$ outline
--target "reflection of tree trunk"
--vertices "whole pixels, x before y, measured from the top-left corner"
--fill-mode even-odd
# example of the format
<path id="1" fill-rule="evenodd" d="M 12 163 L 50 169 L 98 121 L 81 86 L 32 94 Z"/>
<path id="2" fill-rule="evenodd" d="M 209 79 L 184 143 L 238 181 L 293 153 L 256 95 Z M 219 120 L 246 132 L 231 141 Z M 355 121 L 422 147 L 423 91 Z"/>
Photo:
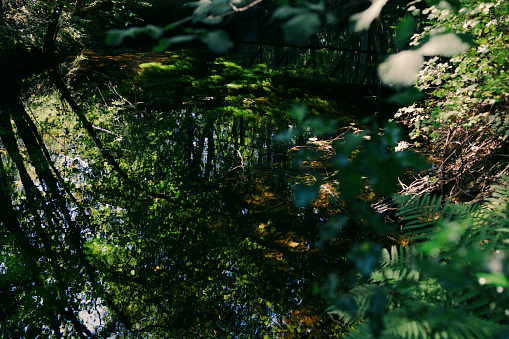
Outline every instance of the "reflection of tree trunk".
<path id="1" fill-rule="evenodd" d="M 198 138 L 197 144 L 195 146 L 193 155 L 193 159 L 192 159 L 189 171 L 189 178 L 193 178 L 199 175 L 200 169 L 200 165 L 202 162 L 204 145 L 205 143 L 205 130 L 202 130 Z"/>
<path id="2" fill-rule="evenodd" d="M 266 161 L 266 165 L 267 167 L 271 167 L 272 163 L 272 149 L 271 126 L 270 124 L 266 124 L 265 133 L 264 138 L 265 136 L 265 143 Z"/>
<path id="3" fill-rule="evenodd" d="M 213 161 L 215 157 L 214 134 L 214 121 L 211 119 L 207 121 L 207 124 L 205 129 L 207 141 L 207 160 L 206 162 L 204 175 L 205 179 L 209 178 L 213 168 Z"/>
<path id="4" fill-rule="evenodd" d="M 358 83 L 362 84 L 362 82 L 364 75 L 366 71 L 367 61 L 368 55 L 369 54 L 360 52 L 358 57 L 359 59 L 357 73 L 358 77 L 357 82 Z M 363 51 L 367 51 L 369 46 L 369 30 L 365 30 L 361 35 L 359 46 L 360 50 Z"/>
<path id="5" fill-rule="evenodd" d="M 49 314 L 60 314 L 80 333 L 80 337 L 89 337 L 93 334 L 78 320 L 77 311 L 68 306 L 66 296 L 69 286 L 67 278 L 60 274 L 61 268 L 60 263 L 68 262 L 75 267 L 83 263 L 82 258 L 81 235 L 70 215 L 64 190 L 65 185 L 51 161 L 50 156 L 35 125 L 27 113 L 21 100 L 22 84 L 25 80 L 50 68 L 49 61 L 55 59 L 54 50 L 54 43 L 60 15 L 65 1 L 61 0 L 56 2 L 43 40 L 44 44 L 43 48 L 29 48 L 18 43 L 6 44 L 0 51 L 0 67 L 3 73 L 0 83 L 0 137 L 5 156 L 0 159 L 0 219 L 3 225 L 18 241 L 12 250 L 19 250 L 24 264 L 28 266 L 31 276 L 27 277 L 31 283 L 45 289 L 46 282 L 42 282 L 38 271 L 44 266 L 44 274 L 52 277 L 58 290 L 50 291 L 59 295 L 54 298 L 46 298 L 43 306 Z M 19 208 L 14 208 L 13 199 L 11 188 L 14 177 L 18 177 L 21 182 L 23 199 L 15 198 Z M 50 321 L 47 325 L 54 330 L 57 337 L 60 333 L 60 320 L 54 322 Z M 0 24 L 4 29 L 3 1 L 0 1 Z M 12 161 L 14 167 L 7 169 L 4 165 L 4 158 Z M 62 238 L 54 238 L 54 234 L 65 234 L 65 246 Z M 72 247 L 71 251 L 63 251 L 64 246 Z M 19 146 L 22 142 L 24 149 Z"/>
<path id="6" fill-rule="evenodd" d="M 263 121 L 261 127 L 258 132 L 258 139 L 257 143 L 258 155 L 258 159 L 257 164 L 258 168 L 262 168 L 263 164 L 264 144 L 264 137 L 265 133 L 266 125 L 265 121 Z"/>
<path id="7" fill-rule="evenodd" d="M 203 158 L 203 152 L 205 145 L 205 140 L 209 133 L 208 131 L 213 129 L 214 121 L 207 113 L 204 117 L 205 122 L 204 127 L 201 132 L 198 138 L 198 143 L 195 148 L 196 150 L 193 156 L 191 171 L 191 177 L 198 175 L 201 171 L 201 167 Z M 209 158 L 207 155 L 207 163 Z"/>
<path id="8" fill-rule="evenodd" d="M 0 199 L 3 203 L 0 203 L 0 220 L 2 221 L 2 225 L 16 238 L 17 242 L 21 249 L 23 254 L 30 257 L 30 260 L 25 260 L 25 262 L 29 267 L 31 271 L 35 274 L 36 264 L 35 265 L 36 260 L 34 256 L 36 251 L 35 250 L 30 243 L 30 240 L 22 228 L 20 218 L 13 205 L 10 194 L 10 184 L 9 182 L 11 178 L 8 177 L 6 168 L 4 167 L 3 160 L 0 160 Z"/>
<path id="9" fill-rule="evenodd" d="M 258 18 L 257 5 L 247 10 L 236 14 L 233 18 L 229 28 L 230 28 L 229 33 L 234 41 L 254 43 L 258 42 Z M 239 56 L 247 63 L 254 58 L 258 50 L 258 46 L 255 44 L 244 44 L 240 43 L 236 45 Z"/>
<path id="10" fill-rule="evenodd" d="M 287 150 L 284 144 L 279 143 L 275 143 L 274 146 L 273 169 L 275 172 L 274 179 L 274 183 L 275 187 L 282 188 L 285 181 L 284 178 L 286 174 L 287 166 L 286 161 L 287 163 Z"/>
<path id="11" fill-rule="evenodd" d="M 309 65 L 308 67 L 311 69 L 312 73 L 312 77 L 315 78 L 320 74 L 320 72 L 318 60 L 318 54 L 317 49 L 311 48 L 313 49 L 308 50 L 308 52 L 310 56 Z M 310 39 L 309 44 L 317 46 L 321 44 L 321 43 L 317 34 L 314 34 Z"/>
<path id="12" fill-rule="evenodd" d="M 244 118 L 242 117 L 240 117 L 239 122 L 239 131 L 240 141 L 239 139 L 240 146 L 244 146 L 245 144 L 245 127 Z"/>
<path id="13" fill-rule="evenodd" d="M 191 111 L 187 110 L 184 114 L 183 125 L 183 130 L 185 134 L 184 145 L 184 152 L 186 165 L 191 172 L 193 169 L 193 160 L 195 156 L 194 142 L 195 136 L 195 130 L 196 128 L 194 118 Z"/>
<path id="14" fill-rule="evenodd" d="M 7 183 L 8 177 L 4 171 L 3 160 L 0 166 L 1 173 L 0 178 L 2 203 L 0 219 L 5 226 L 17 239 L 23 256 L 33 260 L 25 260 L 28 266 L 34 268 L 32 279 L 34 283 L 40 283 L 39 276 L 35 270 L 35 261 L 37 257 L 45 258 L 54 263 L 63 262 L 63 252 L 54 249 L 64 246 L 59 239 L 51 239 L 51 235 L 61 229 L 66 231 L 68 243 L 74 247 L 72 251 L 77 256 L 82 255 L 80 231 L 70 216 L 64 194 L 61 190 L 62 182 L 57 171 L 53 172 L 49 154 L 35 126 L 20 100 L 19 86 L 0 92 L 0 139 L 10 159 L 14 164 L 26 196 L 25 203 L 22 209 L 28 216 L 20 216 L 18 212 L 13 209 L 12 199 Z M 66 315 L 66 319 L 75 326 L 77 330 L 87 334 L 87 338 L 93 334 L 83 325 L 77 321 L 77 316 L 74 311 L 65 308 L 65 301 L 58 298 L 47 303 L 48 310 Z M 52 271 L 61 291 L 65 290 L 68 286 L 64 278 L 54 268 Z M 32 179 L 26 162 L 30 163 L 35 170 L 36 179 Z M 24 143 L 26 155 L 22 153 L 19 144 L 19 138 Z M 35 234 L 33 243 L 26 234 Z M 23 219 L 30 219 L 30 223 L 24 223 Z M 17 78 L 13 83 L 19 83 Z M 21 229 L 21 224 L 27 228 Z"/>
<path id="15" fill-rule="evenodd" d="M 239 119 L 236 117 L 234 117 L 233 120 L 232 131 L 232 135 L 234 146 L 235 151 L 237 151 L 239 148 L 239 125 L 238 127 Z"/>

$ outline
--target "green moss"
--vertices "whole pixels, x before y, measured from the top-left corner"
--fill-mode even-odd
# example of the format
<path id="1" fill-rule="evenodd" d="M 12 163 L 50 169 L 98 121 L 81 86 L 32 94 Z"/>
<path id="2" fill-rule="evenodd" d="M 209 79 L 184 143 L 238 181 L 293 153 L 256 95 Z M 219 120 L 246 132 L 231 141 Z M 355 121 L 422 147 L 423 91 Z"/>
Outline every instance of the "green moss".
<path id="1" fill-rule="evenodd" d="M 295 102 L 308 105 L 311 115 L 337 119 L 344 125 L 352 122 L 352 118 L 346 115 L 342 109 L 342 103 L 337 101 L 337 95 L 330 92 L 336 88 L 328 82 L 324 82 L 285 78 L 270 72 L 265 65 L 259 65 L 251 68 L 242 66 L 223 58 L 207 61 L 197 56 L 188 56 L 175 53 L 168 57 L 169 64 L 164 65 L 158 62 L 143 64 L 136 80 L 142 91 L 140 100 L 144 102 L 150 102 L 152 108 L 167 110 L 177 110 L 191 106 L 197 108 L 212 108 L 224 115 L 259 119 L 268 118 L 281 122 L 289 122 L 288 112 Z"/>

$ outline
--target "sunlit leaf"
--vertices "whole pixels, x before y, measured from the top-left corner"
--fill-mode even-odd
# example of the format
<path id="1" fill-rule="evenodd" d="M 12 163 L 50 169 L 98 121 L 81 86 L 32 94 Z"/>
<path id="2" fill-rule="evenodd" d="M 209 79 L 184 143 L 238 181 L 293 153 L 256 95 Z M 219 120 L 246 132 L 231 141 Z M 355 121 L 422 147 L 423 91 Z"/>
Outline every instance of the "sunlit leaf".
<path id="1" fill-rule="evenodd" d="M 505 288 L 509 287 L 509 281 L 505 275 L 504 274 L 496 273 L 479 273 L 475 276 L 477 276 L 478 280 L 481 285 L 486 285 L 484 284 L 500 286 Z"/>
<path id="2" fill-rule="evenodd" d="M 451 57 L 455 55 L 459 54 L 465 51 L 470 47 L 469 43 L 465 41 L 458 35 L 454 33 L 448 33 L 444 34 L 437 34 L 430 37 L 429 41 L 422 45 L 418 50 L 422 55 L 427 56 L 431 56 L 438 55 L 446 57 Z"/>
<path id="3" fill-rule="evenodd" d="M 369 8 L 362 12 L 352 15 L 350 19 L 353 24 L 353 28 L 355 32 L 358 32 L 369 29 L 373 20 L 379 16 L 382 9 L 384 7 L 388 0 L 373 0 L 371 5 Z"/>
<path id="4" fill-rule="evenodd" d="M 397 87 L 406 87 L 411 86 L 416 83 L 425 58 L 417 51 L 407 50 L 391 55 L 386 61 L 379 65 L 378 72 L 380 78 L 383 83 L 387 85 L 391 85 Z"/>
<path id="5" fill-rule="evenodd" d="M 461 7 L 461 3 L 460 0 L 426 0 L 426 3 L 430 6 L 436 6 L 439 8 L 451 8 L 456 10 L 460 8 Z"/>

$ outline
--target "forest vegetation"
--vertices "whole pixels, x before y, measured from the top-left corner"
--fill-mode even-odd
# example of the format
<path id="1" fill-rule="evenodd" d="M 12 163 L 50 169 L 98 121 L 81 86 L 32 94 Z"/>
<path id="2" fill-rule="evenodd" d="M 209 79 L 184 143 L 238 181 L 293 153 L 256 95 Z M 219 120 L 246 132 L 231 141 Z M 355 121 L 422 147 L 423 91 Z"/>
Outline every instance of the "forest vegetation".
<path id="1" fill-rule="evenodd" d="M 509 4 L 505 1 L 456 0 L 286 1 L 202 0 L 184 5 L 176 0 L 174 12 L 160 1 L 114 0 L 45 1 L 0 0 L 0 149 L 0 338 L 509 338 L 509 114 Z"/>

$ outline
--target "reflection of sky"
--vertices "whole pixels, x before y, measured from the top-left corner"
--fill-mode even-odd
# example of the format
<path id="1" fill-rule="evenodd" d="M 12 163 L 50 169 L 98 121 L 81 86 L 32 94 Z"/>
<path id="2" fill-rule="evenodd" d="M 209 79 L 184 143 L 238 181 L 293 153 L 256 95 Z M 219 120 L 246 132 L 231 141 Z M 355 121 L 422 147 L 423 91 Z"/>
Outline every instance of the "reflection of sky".
<path id="1" fill-rule="evenodd" d="M 103 321 L 105 317 L 109 312 L 107 308 L 102 304 L 102 300 L 99 298 L 95 301 L 93 307 L 87 306 L 93 302 L 86 297 L 85 293 L 83 293 L 77 297 L 82 298 L 80 306 L 81 306 L 81 310 L 79 313 L 79 318 L 87 328 L 89 331 L 94 332 L 99 327 L 104 325 Z"/>
<path id="2" fill-rule="evenodd" d="M 193 146 L 200 147 L 197 142 L 202 142 L 202 162 L 201 167 L 204 172 L 208 156 L 215 160 L 213 164 L 217 173 L 238 169 L 244 166 L 261 166 L 266 160 L 270 162 L 275 151 L 272 141 L 273 135 L 269 133 L 265 127 L 250 129 L 246 127 L 246 131 L 236 131 L 240 134 L 244 132 L 243 143 L 231 137 L 232 131 L 231 121 L 219 121 L 214 126 L 213 136 L 216 141 L 214 148 L 209 150 L 209 140 L 205 135 L 202 140 L 198 138 L 198 134 L 194 135 Z M 261 316 L 268 316 L 269 320 L 265 324 L 267 331 L 276 324 L 283 325 L 271 303 L 267 302 L 267 307 L 263 309 L 263 300 L 254 300 L 249 293 L 249 284 L 257 280 L 248 278 L 245 286 L 242 273 L 249 274 L 249 270 L 245 272 L 237 272 L 235 258 L 229 267 L 222 272 L 228 279 L 224 286 L 218 287 L 215 291 L 209 286 L 203 288 L 204 296 L 212 294 L 211 298 L 218 298 L 220 307 L 228 308 L 234 311 L 238 316 L 235 322 L 240 332 L 253 330 L 253 326 L 260 326 Z M 52 157 L 56 167 L 64 174 L 64 179 L 74 187 L 79 201 L 81 197 L 78 188 L 85 185 L 92 170 L 89 161 L 83 159 L 71 149 L 66 152 L 53 152 Z M 82 323 L 92 332 L 97 333 L 108 322 L 110 311 L 100 298 L 95 299 L 91 298 L 89 293 L 83 292 L 77 296 L 81 300 L 78 315 Z M 120 216 L 128 212 L 121 208 L 97 202 L 92 207 L 112 217 L 109 222 L 120 224 L 124 222 L 123 218 L 115 218 L 116 215 Z M 181 144 L 170 139 L 165 141 L 169 152 Z M 303 280 L 298 279 L 285 281 L 285 286 L 300 285 Z M 78 213 L 77 207 L 68 205 L 73 221 Z M 204 124 L 202 117 L 191 113 L 194 122 L 200 122 Z M 91 240 L 92 231 L 85 227 L 82 231 L 88 233 L 85 240 Z M 185 125 L 177 118 L 177 127 L 173 131 L 182 133 L 179 128 Z M 4 264 L 0 264 L 0 272 L 7 269 Z M 240 213 L 249 215 L 249 210 L 245 208 Z M 301 301 L 293 298 L 295 303 L 298 307 Z M 185 281 L 187 276 L 179 277 Z M 213 285 L 222 284 L 220 280 Z M 190 152 L 191 160 L 194 152 Z M 251 164 L 247 159 L 253 159 Z M 269 162 L 266 166 L 273 166 Z M 227 327 L 230 320 L 226 320 Z M 125 246 L 130 250 L 130 245 Z M 270 152 L 270 156 L 264 154 Z"/>

